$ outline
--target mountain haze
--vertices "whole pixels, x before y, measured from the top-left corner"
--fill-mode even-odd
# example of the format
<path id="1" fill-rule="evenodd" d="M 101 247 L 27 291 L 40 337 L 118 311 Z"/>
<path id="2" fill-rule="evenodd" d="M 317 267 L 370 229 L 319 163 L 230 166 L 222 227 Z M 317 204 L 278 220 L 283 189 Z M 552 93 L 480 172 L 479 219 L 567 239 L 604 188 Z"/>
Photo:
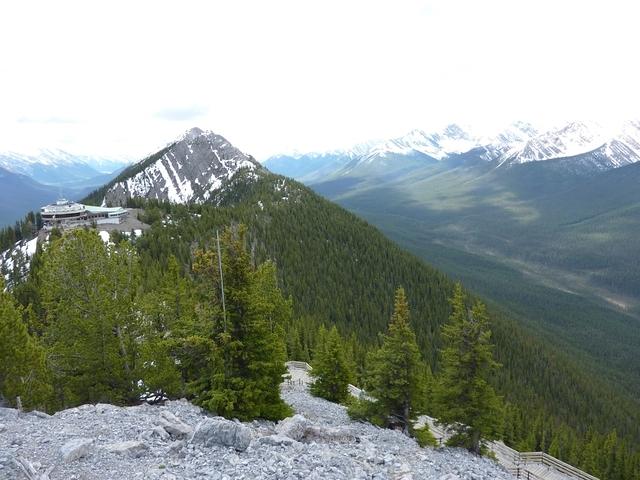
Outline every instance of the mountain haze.
<path id="1" fill-rule="evenodd" d="M 23 217 L 25 212 L 38 209 L 42 205 L 56 200 L 58 194 L 56 188 L 38 183 L 29 177 L 21 174 L 17 174 L 0 167 L 0 227 L 4 225 L 8 225 Z"/>

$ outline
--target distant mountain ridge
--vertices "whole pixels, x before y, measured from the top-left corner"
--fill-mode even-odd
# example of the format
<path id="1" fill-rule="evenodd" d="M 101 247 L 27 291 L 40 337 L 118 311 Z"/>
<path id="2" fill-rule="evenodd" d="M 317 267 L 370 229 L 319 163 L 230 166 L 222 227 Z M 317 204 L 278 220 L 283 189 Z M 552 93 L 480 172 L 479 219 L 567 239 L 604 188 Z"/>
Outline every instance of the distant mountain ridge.
<path id="1" fill-rule="evenodd" d="M 0 153 L 0 166 L 14 173 L 25 175 L 40 183 L 48 185 L 66 186 L 83 182 L 96 186 L 105 182 L 105 175 L 109 175 L 125 167 L 130 162 L 125 159 L 73 154 L 59 149 L 43 149 L 33 154 L 10 152 Z"/>
<path id="2" fill-rule="evenodd" d="M 252 157 L 242 152 L 231 144 L 227 139 L 210 131 L 204 131 L 198 128 L 192 128 L 161 150 L 124 170 L 120 175 L 92 196 L 94 202 L 100 201 L 110 205 L 125 205 L 130 198 L 152 199 L 177 203 L 198 203 L 206 201 L 237 173 L 242 170 L 260 171 L 263 167 Z"/>
<path id="3" fill-rule="evenodd" d="M 25 213 L 31 210 L 37 209 L 42 205 L 55 200 L 57 195 L 57 188 L 40 184 L 29 177 L 21 174 L 17 174 L 0 167 L 0 226 L 7 225 L 23 217 Z"/>
<path id="4" fill-rule="evenodd" d="M 0 226 L 9 224 L 23 217 L 27 211 L 38 210 L 44 204 L 52 202 L 61 197 L 76 199 L 83 197 L 91 191 L 112 179 L 128 162 L 128 160 L 76 155 L 61 150 L 49 149 L 30 154 L 12 152 L 0 153 Z"/>
<path id="5" fill-rule="evenodd" d="M 618 131 L 608 132 L 599 124 L 584 122 L 572 122 L 562 127 L 537 134 L 523 141 L 507 144 L 509 148 L 498 155 L 493 152 L 487 151 L 486 159 L 490 161 L 497 161 L 501 166 L 561 158 L 575 157 L 597 152 L 598 160 L 595 164 L 602 170 L 616 168 L 640 161 L 640 122 L 628 121 Z"/>
<path id="6" fill-rule="evenodd" d="M 640 121 L 628 121 L 612 131 L 595 122 L 570 122 L 559 127 L 546 130 L 539 130 L 531 124 L 519 121 L 490 136 L 480 136 L 456 124 L 452 124 L 439 131 L 429 133 L 422 130 L 414 130 L 403 136 L 384 141 L 368 143 L 366 150 L 323 153 L 313 153 L 286 157 L 278 156 L 267 159 L 264 163 L 272 171 L 311 183 L 339 177 L 382 176 L 387 172 L 392 176 L 399 172 L 407 173 L 434 161 L 446 161 L 454 157 L 463 155 L 487 162 L 497 167 L 504 167 L 531 162 L 565 158 L 571 158 L 588 170 L 608 170 L 640 161 Z"/>

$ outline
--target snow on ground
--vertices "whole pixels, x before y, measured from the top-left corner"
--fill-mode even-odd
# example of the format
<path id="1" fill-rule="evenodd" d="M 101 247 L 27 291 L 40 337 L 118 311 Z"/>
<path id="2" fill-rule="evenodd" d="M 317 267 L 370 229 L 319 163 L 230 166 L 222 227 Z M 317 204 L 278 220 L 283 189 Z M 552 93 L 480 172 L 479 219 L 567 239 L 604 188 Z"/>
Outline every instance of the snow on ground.
<path id="1" fill-rule="evenodd" d="M 13 271 L 16 264 L 21 270 L 22 277 L 28 273 L 30 266 L 30 258 L 35 254 L 37 247 L 38 239 L 37 237 L 28 241 L 20 241 L 15 244 L 13 248 L 4 251 L 0 253 L 0 265 L 1 269 L 5 274 L 4 276 L 5 284 L 9 283 Z"/>
<path id="2" fill-rule="evenodd" d="M 104 243 L 107 244 L 110 242 L 110 233 L 107 231 L 99 231 L 98 233 Z"/>

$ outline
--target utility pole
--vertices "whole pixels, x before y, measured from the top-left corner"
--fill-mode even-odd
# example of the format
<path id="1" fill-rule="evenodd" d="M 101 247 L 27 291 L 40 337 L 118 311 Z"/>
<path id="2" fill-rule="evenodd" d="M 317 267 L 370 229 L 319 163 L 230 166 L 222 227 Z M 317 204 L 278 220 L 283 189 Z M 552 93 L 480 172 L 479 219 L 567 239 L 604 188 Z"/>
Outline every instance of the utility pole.
<path id="1" fill-rule="evenodd" d="M 221 295 L 223 311 L 223 319 L 224 331 L 226 332 L 227 328 L 225 299 L 224 288 L 223 274 L 221 258 L 221 252 L 219 235 L 218 230 L 216 230 L 217 250 L 218 261 L 220 278 L 221 291 Z"/>

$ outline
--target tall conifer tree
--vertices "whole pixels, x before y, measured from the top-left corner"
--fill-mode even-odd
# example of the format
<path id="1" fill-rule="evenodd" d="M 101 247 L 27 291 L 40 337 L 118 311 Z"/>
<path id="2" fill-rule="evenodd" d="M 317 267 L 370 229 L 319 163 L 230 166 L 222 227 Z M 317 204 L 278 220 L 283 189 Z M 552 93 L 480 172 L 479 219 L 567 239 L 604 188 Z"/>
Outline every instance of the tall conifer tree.
<path id="1" fill-rule="evenodd" d="M 213 323 L 210 328 L 214 347 L 210 355 L 210 373 L 206 382 L 199 382 L 196 401 L 205 407 L 227 417 L 249 420 L 255 418 L 280 419 L 290 413 L 290 409 L 280 398 L 279 386 L 285 371 L 286 352 L 284 327 L 291 315 L 291 303 L 284 298 L 277 285 L 275 266 L 268 262 L 255 269 L 246 246 L 246 229 L 242 225 L 234 231 L 227 229 L 222 236 L 222 260 L 224 279 L 225 309 L 220 308 L 221 298 L 217 299 L 218 305 L 209 310 Z M 217 257 L 215 253 L 209 255 L 205 253 L 200 255 L 204 263 L 200 269 L 206 271 L 207 262 L 217 266 Z"/>
<path id="2" fill-rule="evenodd" d="M 49 403 L 52 391 L 46 366 L 44 349 L 30 336 L 22 319 L 22 311 L 9 293 L 4 291 L 4 279 L 0 275 L 0 397 L 4 397 L 9 403 L 15 405 L 16 399 L 19 395 L 24 407 L 46 409 Z"/>
<path id="3" fill-rule="evenodd" d="M 465 304 L 465 297 L 461 285 L 457 284 L 451 301 L 452 312 L 448 322 L 443 326 L 442 333 L 445 345 L 441 352 L 442 361 L 439 383 L 436 393 L 439 421 L 453 430 L 455 434 L 449 441 L 449 445 L 462 446 L 477 454 L 482 453 L 482 440 L 498 439 L 501 420 L 501 408 L 500 401 L 488 381 L 491 374 L 499 366 L 493 359 L 490 337 L 489 319 L 484 305 L 477 302 L 469 312 Z"/>
<path id="4" fill-rule="evenodd" d="M 48 324 L 45 335 L 50 352 L 55 384 L 59 401 L 63 407 L 84 403 L 108 402 L 113 403 L 127 403 L 137 400 L 138 394 L 134 369 L 136 360 L 138 331 L 135 299 L 137 291 L 138 261 L 134 250 L 125 242 L 119 245 L 105 245 L 95 231 L 75 230 L 54 241 L 45 254 L 42 276 L 42 296 Z"/>
<path id="5" fill-rule="evenodd" d="M 407 435 L 410 430 L 410 422 L 415 416 L 417 407 L 425 396 L 425 386 L 424 367 L 417 344 L 415 334 L 409 322 L 409 308 L 404 288 L 397 288 L 395 296 L 394 311 L 386 334 L 382 336 L 382 347 L 372 354 L 369 359 L 370 391 L 368 392 L 375 400 L 375 408 L 386 425 L 399 425 Z"/>
<path id="6" fill-rule="evenodd" d="M 319 335 L 319 345 L 316 346 L 316 351 L 313 360 L 313 369 L 311 373 L 315 380 L 310 389 L 311 393 L 315 395 L 326 399 L 333 402 L 344 402 L 349 397 L 348 385 L 352 377 L 352 368 L 345 355 L 345 347 L 343 339 L 339 335 L 337 328 L 334 326 L 324 335 Z"/>

